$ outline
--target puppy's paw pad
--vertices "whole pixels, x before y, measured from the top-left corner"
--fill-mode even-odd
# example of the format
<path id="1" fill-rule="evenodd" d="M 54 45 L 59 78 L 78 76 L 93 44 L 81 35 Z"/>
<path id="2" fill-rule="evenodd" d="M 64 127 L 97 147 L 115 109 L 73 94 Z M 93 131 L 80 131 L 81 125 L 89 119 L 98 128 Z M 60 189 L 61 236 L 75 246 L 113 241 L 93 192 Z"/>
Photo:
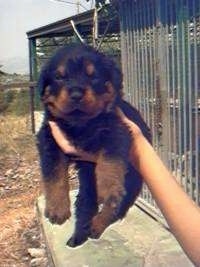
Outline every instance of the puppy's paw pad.
<path id="1" fill-rule="evenodd" d="M 105 230 L 107 226 L 104 224 L 102 218 L 101 220 L 101 215 L 98 215 L 93 218 L 90 230 L 90 237 L 94 239 L 98 239 L 104 231 Z"/>
<path id="2" fill-rule="evenodd" d="M 93 239 L 99 239 L 101 235 L 101 233 L 100 233 L 95 229 L 91 229 L 91 232 L 89 237 Z"/>
<path id="3" fill-rule="evenodd" d="M 64 223 L 65 221 L 71 217 L 71 213 L 69 209 L 64 210 L 54 209 L 50 209 L 52 208 L 48 209 L 46 207 L 45 213 L 45 217 L 49 219 L 49 221 L 53 224 L 59 224 L 59 225 Z"/>

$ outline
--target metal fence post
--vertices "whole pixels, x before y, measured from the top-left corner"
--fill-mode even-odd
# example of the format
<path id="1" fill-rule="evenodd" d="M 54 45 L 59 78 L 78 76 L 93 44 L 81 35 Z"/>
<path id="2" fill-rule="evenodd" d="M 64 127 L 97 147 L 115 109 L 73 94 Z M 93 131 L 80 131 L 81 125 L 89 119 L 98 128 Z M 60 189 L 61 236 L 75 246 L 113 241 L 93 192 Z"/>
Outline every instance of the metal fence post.
<path id="1" fill-rule="evenodd" d="M 36 72 L 37 68 L 36 61 L 36 40 L 34 39 L 29 39 L 29 65 L 30 77 L 30 81 L 33 82 L 36 78 Z M 34 91 L 35 87 L 30 86 L 29 89 L 30 87 L 29 93 L 30 91 L 30 107 L 31 121 L 31 125 L 32 133 L 35 134 L 35 120 L 34 113 L 35 93 Z"/>

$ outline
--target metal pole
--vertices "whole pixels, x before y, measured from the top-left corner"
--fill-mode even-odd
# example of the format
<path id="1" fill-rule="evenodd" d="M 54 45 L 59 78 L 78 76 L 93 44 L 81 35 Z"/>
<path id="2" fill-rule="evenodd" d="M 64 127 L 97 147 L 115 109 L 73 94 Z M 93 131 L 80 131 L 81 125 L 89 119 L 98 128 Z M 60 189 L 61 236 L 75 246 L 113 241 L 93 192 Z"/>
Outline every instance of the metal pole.
<path id="1" fill-rule="evenodd" d="M 35 63 L 34 54 L 35 48 L 34 50 L 35 44 L 35 39 L 29 39 L 29 62 L 30 80 L 31 82 L 34 81 L 35 75 Z M 31 125 L 32 133 L 35 134 L 35 125 L 34 108 L 34 87 L 30 86 L 30 92 L 29 90 L 30 96 L 30 109 L 31 121 Z"/>
<path id="2" fill-rule="evenodd" d="M 200 149 L 199 145 L 200 139 L 200 102 L 199 104 L 200 98 L 199 83 L 200 79 L 199 70 L 199 62 L 200 57 L 198 51 L 199 46 L 197 36 L 198 29 L 197 10 L 197 2 L 193 1 L 192 9 L 194 33 L 194 43 L 193 45 L 194 61 L 194 106 L 193 110 L 194 116 L 194 126 L 195 135 L 194 133 L 195 139 L 194 143 L 195 151 L 195 161 L 194 165 L 195 173 L 195 177 L 196 197 L 196 203 L 200 205 L 200 182 L 199 178 L 200 172 L 200 162 L 199 164 L 200 158 Z"/>
<path id="3" fill-rule="evenodd" d="M 30 96 L 30 106 L 31 122 L 31 129 L 33 134 L 35 134 L 35 123 L 34 108 L 34 97 L 35 93 L 34 90 L 35 92 L 35 87 L 31 86 L 29 88 L 31 89 L 29 90 Z"/>
<path id="4" fill-rule="evenodd" d="M 97 47 L 98 35 L 98 11 L 97 7 L 95 7 L 94 12 L 93 27 L 93 46 L 96 47 Z"/>

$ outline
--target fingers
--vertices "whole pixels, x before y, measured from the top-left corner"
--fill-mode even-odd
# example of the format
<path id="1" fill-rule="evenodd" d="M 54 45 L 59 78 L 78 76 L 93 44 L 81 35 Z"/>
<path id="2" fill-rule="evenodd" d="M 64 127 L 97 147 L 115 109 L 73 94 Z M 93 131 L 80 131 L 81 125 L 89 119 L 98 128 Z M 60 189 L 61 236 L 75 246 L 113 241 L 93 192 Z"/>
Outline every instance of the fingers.
<path id="1" fill-rule="evenodd" d="M 76 149 L 70 142 L 67 137 L 58 126 L 56 123 L 57 122 L 49 121 L 49 123 L 51 130 L 53 136 L 56 142 L 61 149 L 65 154 L 73 155 L 71 158 L 76 161 L 79 160 L 92 162 L 96 162 L 96 155 L 95 155 L 88 153 L 85 152 L 79 149 Z"/>
<path id="2" fill-rule="evenodd" d="M 64 153 L 69 154 L 77 154 L 77 151 L 73 145 L 68 141 L 67 136 L 63 133 L 55 122 L 51 121 L 49 121 L 49 123 L 51 130 L 53 136 L 56 142 L 62 150 Z"/>
<path id="3" fill-rule="evenodd" d="M 134 135 L 137 135 L 142 133 L 138 125 L 136 124 L 127 117 L 126 116 L 120 108 L 117 108 L 117 114 L 120 118 L 123 123 L 127 125 L 130 131 L 134 138 Z"/>
<path id="4" fill-rule="evenodd" d="M 118 107 L 116 109 L 117 114 L 123 122 L 126 122 L 130 120 L 125 116 L 125 115 L 122 110 Z"/>

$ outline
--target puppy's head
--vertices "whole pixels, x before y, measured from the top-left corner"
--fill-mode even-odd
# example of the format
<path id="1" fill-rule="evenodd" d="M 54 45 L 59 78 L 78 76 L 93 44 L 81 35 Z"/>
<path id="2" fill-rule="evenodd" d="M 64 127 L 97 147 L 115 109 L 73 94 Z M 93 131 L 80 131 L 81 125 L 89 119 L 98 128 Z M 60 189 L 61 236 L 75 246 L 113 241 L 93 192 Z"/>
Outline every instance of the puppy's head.
<path id="1" fill-rule="evenodd" d="M 41 72 L 39 82 L 39 86 L 41 98 L 46 108 L 54 118 L 61 118 L 69 122 L 78 123 L 85 122 L 97 116 L 103 112 L 111 112 L 121 96 L 122 80 L 121 73 L 112 60 L 89 46 L 73 44 L 66 47 L 59 49 L 44 67 Z"/>

